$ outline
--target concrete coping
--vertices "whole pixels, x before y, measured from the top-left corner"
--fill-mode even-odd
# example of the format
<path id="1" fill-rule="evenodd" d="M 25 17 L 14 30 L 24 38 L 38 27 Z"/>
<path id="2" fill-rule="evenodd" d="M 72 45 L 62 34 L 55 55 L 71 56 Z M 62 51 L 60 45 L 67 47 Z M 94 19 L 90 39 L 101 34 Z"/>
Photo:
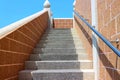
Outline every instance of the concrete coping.
<path id="1" fill-rule="evenodd" d="M 11 24 L 2 28 L 1 30 L 0 28 L 0 39 L 1 39 L 9 34 L 13 32 L 19 28 L 33 20 L 41 15 L 46 12 L 48 11 L 44 9 L 44 10 L 38 12 L 32 15 L 22 19 Z"/>

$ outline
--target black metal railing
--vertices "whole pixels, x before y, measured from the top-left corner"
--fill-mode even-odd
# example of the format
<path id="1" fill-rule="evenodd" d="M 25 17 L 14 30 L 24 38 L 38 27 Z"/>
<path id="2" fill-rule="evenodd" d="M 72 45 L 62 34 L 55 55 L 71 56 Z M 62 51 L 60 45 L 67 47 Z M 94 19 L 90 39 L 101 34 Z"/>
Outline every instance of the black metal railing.
<path id="1" fill-rule="evenodd" d="M 113 52 L 116 52 L 114 53 L 120 57 L 120 52 L 116 47 L 112 45 L 112 43 L 108 40 L 101 34 L 92 26 L 91 27 L 91 23 L 90 25 L 86 20 L 87 19 L 85 19 L 75 11 L 74 10 L 75 15 L 85 23 L 97 36 L 110 48 L 111 48 Z"/>

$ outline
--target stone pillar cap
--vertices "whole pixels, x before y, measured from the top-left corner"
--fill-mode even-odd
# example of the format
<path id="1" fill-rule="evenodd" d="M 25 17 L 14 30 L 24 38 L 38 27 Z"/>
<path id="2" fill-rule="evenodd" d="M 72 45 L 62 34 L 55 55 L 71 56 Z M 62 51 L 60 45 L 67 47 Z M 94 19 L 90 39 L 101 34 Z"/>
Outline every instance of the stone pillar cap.
<path id="1" fill-rule="evenodd" d="M 75 7 L 76 1 L 77 0 L 74 0 L 73 7 Z"/>
<path id="2" fill-rule="evenodd" d="M 50 8 L 50 2 L 47 0 L 46 0 L 44 4 L 44 8 Z"/>

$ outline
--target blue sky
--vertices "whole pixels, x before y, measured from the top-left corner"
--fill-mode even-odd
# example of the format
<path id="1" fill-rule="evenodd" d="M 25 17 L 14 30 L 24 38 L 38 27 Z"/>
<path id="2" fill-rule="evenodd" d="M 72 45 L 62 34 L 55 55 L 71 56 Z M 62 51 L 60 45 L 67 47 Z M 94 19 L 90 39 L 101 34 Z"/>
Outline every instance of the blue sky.
<path id="1" fill-rule="evenodd" d="M 23 18 L 33 14 L 43 9 L 43 5 L 45 0 L 0 0 L 0 28 L 1 28 L 10 24 Z M 53 17 L 56 18 L 72 18 L 73 6 L 73 4 L 74 0 L 49 0 L 51 4 L 51 8 L 53 13 Z"/>

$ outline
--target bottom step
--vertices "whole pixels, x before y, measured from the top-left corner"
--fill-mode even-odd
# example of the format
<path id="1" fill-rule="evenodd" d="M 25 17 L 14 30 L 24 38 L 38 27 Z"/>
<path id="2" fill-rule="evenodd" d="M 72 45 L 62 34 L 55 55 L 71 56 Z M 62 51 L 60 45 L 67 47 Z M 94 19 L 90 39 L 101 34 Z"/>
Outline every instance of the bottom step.
<path id="1" fill-rule="evenodd" d="M 91 69 L 87 70 L 37 70 L 31 71 L 27 70 L 21 71 L 19 76 L 19 80 L 94 80 L 94 71 Z"/>

